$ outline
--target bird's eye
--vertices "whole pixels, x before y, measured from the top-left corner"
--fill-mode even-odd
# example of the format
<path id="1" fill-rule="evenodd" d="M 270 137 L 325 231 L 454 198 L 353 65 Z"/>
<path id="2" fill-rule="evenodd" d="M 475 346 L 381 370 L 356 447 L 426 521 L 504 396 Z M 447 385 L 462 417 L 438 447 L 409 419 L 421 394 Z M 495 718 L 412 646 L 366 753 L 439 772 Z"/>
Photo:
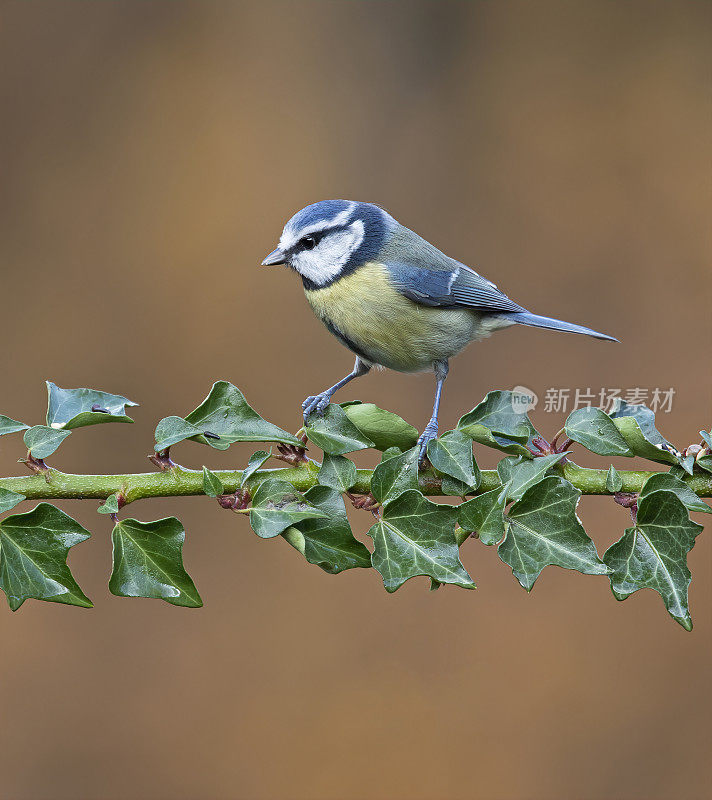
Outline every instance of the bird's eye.
<path id="1" fill-rule="evenodd" d="M 312 250 L 317 244 L 317 240 L 315 236 L 310 235 L 302 238 L 301 243 L 304 249 L 308 250 Z"/>

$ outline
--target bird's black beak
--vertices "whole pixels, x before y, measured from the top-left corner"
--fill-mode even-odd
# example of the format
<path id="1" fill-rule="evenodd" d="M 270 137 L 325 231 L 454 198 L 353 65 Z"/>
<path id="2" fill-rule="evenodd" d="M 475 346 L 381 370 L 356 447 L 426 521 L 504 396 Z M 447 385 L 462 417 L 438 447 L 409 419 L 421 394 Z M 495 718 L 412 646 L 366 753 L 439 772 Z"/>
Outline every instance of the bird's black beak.
<path id="1" fill-rule="evenodd" d="M 287 258 L 286 254 L 279 248 L 275 248 L 262 262 L 262 266 L 268 266 L 284 264 Z"/>

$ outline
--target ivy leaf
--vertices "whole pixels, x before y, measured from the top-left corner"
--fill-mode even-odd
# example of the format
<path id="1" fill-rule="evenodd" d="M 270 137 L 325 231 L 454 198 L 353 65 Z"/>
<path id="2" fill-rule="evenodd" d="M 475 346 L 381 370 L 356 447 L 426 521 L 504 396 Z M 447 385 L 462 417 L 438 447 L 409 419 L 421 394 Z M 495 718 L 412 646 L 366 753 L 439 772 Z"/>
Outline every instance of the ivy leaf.
<path id="1" fill-rule="evenodd" d="M 549 476 L 529 488 L 520 500 L 513 504 L 506 515 L 507 531 L 505 539 L 498 547 L 498 557 L 512 568 L 513 573 L 524 589 L 530 591 L 541 572 L 547 565 L 554 565 L 588 574 L 606 574 L 610 571 L 599 558 L 593 543 L 586 533 L 576 514 L 576 507 L 581 493 L 567 481 L 557 476 Z"/>
<path id="2" fill-rule="evenodd" d="M 324 513 L 324 517 L 308 519 L 297 523 L 283 532 L 282 536 L 304 555 L 307 561 L 318 566 L 329 574 L 336 574 L 347 569 L 371 567 L 371 555 L 367 548 L 354 537 L 349 524 L 343 499 L 339 490 L 320 485 L 311 488 L 305 494 L 306 500 Z"/>
<path id="3" fill-rule="evenodd" d="M 64 389 L 47 380 L 48 406 L 46 420 L 48 426 L 57 429 L 69 430 L 80 427 L 110 422 L 133 423 L 133 419 L 126 415 L 126 408 L 138 405 L 122 396 L 85 388 L 73 389 Z"/>
<path id="4" fill-rule="evenodd" d="M 442 483 L 443 493 L 462 496 L 479 486 L 481 479 L 480 471 L 474 459 L 471 439 L 458 430 L 454 430 L 428 442 L 427 455 L 434 469 L 439 473 L 445 476 Z M 445 478 L 452 479 L 447 482 Z"/>
<path id="5" fill-rule="evenodd" d="M 354 484 L 357 479 L 357 470 L 355 464 L 350 460 L 344 456 L 336 455 L 325 453 L 321 467 L 318 474 L 318 480 L 320 485 L 330 487 L 341 493 L 348 491 Z"/>
<path id="6" fill-rule="evenodd" d="M 462 529 L 469 532 L 477 532 L 481 541 L 486 545 L 494 545 L 503 539 L 505 534 L 505 524 L 504 520 L 505 498 L 500 487 L 477 496 L 461 504 L 458 508 L 458 522 Z"/>
<path id="7" fill-rule="evenodd" d="M 249 513 L 250 523 L 255 533 L 262 538 L 271 538 L 277 536 L 289 527 L 304 520 L 327 517 L 324 512 L 316 508 L 288 483 L 279 479 L 267 478 L 259 485 L 252 499 L 252 506 Z"/>
<path id="8" fill-rule="evenodd" d="M 622 601 L 641 588 L 651 588 L 660 594 L 670 615 L 688 631 L 693 628 L 688 606 L 688 589 L 691 577 L 687 564 L 687 555 L 694 545 L 697 534 L 702 530 L 702 526 L 692 522 L 682 501 L 674 492 L 667 490 L 656 490 L 639 497 L 636 524 L 627 529 L 621 539 L 610 547 L 604 555 L 604 561 L 611 569 L 610 581 L 614 597 Z"/>
<path id="9" fill-rule="evenodd" d="M 712 473 L 712 455 L 702 455 L 697 458 L 696 461 L 697 466 L 703 470 Z"/>
<path id="10" fill-rule="evenodd" d="M 428 576 L 441 583 L 448 583 L 471 589 L 476 586 L 460 562 L 454 529 L 457 513 L 456 507 L 436 504 L 428 500 L 418 490 L 407 490 L 386 505 L 381 519 L 367 532 L 373 538 L 375 547 L 372 556 L 372 564 L 382 576 L 387 592 L 394 592 L 410 578 L 420 575 Z"/>
<path id="11" fill-rule="evenodd" d="M 240 484 L 241 488 L 245 486 L 248 480 L 256 471 L 260 469 L 265 462 L 272 456 L 272 450 L 268 451 L 257 451 L 250 456 L 247 466 L 243 472 L 241 482 Z"/>
<path id="12" fill-rule="evenodd" d="M 634 455 L 658 462 L 670 464 L 679 464 L 679 459 L 674 455 L 677 451 L 657 430 L 654 423 L 655 415 L 652 410 L 643 405 L 630 405 L 616 397 L 613 410 L 608 415 L 616 426 Z"/>
<path id="13" fill-rule="evenodd" d="M 390 447 L 385 450 L 381 452 L 381 461 L 384 461 L 395 456 L 401 455 L 403 451 L 399 448 L 394 446 L 395 447 Z"/>
<path id="14" fill-rule="evenodd" d="M 543 480 L 548 470 L 560 462 L 564 454 L 553 454 L 530 459 L 520 457 L 508 457 L 501 460 L 496 468 L 501 482 L 506 488 L 506 500 L 520 500 L 527 490 L 539 482 Z"/>
<path id="15" fill-rule="evenodd" d="M 158 453 L 178 443 L 187 439 L 195 439 L 202 434 L 202 431 L 178 416 L 171 416 L 161 419 L 156 428 L 154 450 Z"/>
<path id="16" fill-rule="evenodd" d="M 45 426 L 39 425 L 28 429 L 25 433 L 23 439 L 25 444 L 33 457 L 39 459 L 43 459 L 54 453 L 58 448 L 64 439 L 71 435 L 71 430 L 60 430 Z"/>
<path id="17" fill-rule="evenodd" d="M 214 498 L 225 493 L 225 489 L 223 484 L 219 477 L 204 465 L 202 469 L 203 483 L 203 490 L 206 496 L 212 497 Z"/>
<path id="18" fill-rule="evenodd" d="M 650 476 L 645 482 L 639 494 L 638 502 L 647 495 L 653 492 L 662 490 L 671 491 L 676 495 L 689 511 L 704 513 L 712 513 L 712 508 L 704 502 L 680 479 L 668 473 L 657 473 Z"/>
<path id="19" fill-rule="evenodd" d="M 2 513 L 10 510 L 27 498 L 25 496 L 4 488 L 0 488 L 0 513 Z"/>
<path id="20" fill-rule="evenodd" d="M 686 456 L 680 454 L 678 458 L 678 462 L 680 466 L 687 474 L 692 475 L 694 471 L 695 456 L 691 454 Z"/>
<path id="21" fill-rule="evenodd" d="M 302 441 L 277 426 L 264 420 L 247 402 L 241 391 L 229 382 L 219 380 L 213 386 L 208 396 L 201 405 L 185 417 L 187 422 L 220 438 L 198 437 L 197 441 L 202 441 L 217 449 L 227 449 L 230 444 L 237 442 L 275 442 L 302 446 Z"/>
<path id="22" fill-rule="evenodd" d="M 105 502 L 98 507 L 97 512 L 101 514 L 117 514 L 119 510 L 118 498 L 116 494 L 112 494 L 107 498 Z"/>
<path id="23" fill-rule="evenodd" d="M 134 519 L 121 520 L 116 524 L 112 533 L 113 553 L 113 569 L 109 583 L 109 590 L 115 595 L 125 597 L 141 597 L 161 599 L 173 605 L 194 608 L 203 606 L 202 600 L 192 580 L 183 567 L 182 550 L 185 539 L 185 531 L 180 521 L 175 516 L 151 522 L 140 522 Z"/>
<path id="24" fill-rule="evenodd" d="M 346 453 L 373 447 L 374 443 L 359 430 L 349 418 L 344 410 L 339 405 L 329 404 L 322 417 L 316 414 L 311 415 L 305 428 L 308 438 L 325 452 L 334 455 L 342 455 Z"/>
<path id="25" fill-rule="evenodd" d="M 156 431 L 156 452 L 187 439 L 210 445 L 217 450 L 226 450 L 234 442 L 276 442 L 301 446 L 303 442 L 277 426 L 264 420 L 248 403 L 240 390 L 227 381 L 218 381 L 213 386 L 209 394 L 201 404 L 184 418 L 178 417 L 168 417 L 161 421 Z"/>
<path id="26" fill-rule="evenodd" d="M 372 403 L 362 403 L 360 400 L 339 404 L 349 419 L 359 430 L 365 438 L 373 442 L 373 446 L 379 450 L 384 451 L 391 447 L 397 447 L 402 451 L 409 449 L 417 443 L 419 436 L 418 430 L 394 413 L 380 408 Z"/>
<path id="27" fill-rule="evenodd" d="M 66 562 L 70 548 L 89 538 L 90 534 L 80 524 L 63 512 L 48 503 L 41 503 L 30 512 L 8 516 L 0 522 L 0 586 L 6 594 L 10 608 L 15 611 L 29 598 L 84 607 L 91 607 L 92 603 L 84 594 L 74 579 Z"/>
<path id="28" fill-rule="evenodd" d="M 419 447 L 414 447 L 404 453 L 390 458 L 377 465 L 373 472 L 371 480 L 371 492 L 376 500 L 380 503 L 385 503 L 393 500 L 400 494 L 405 491 L 418 488 L 418 465 Z"/>
<path id="29" fill-rule="evenodd" d="M 619 492 L 622 488 L 623 484 L 623 480 L 617 470 L 611 464 L 606 476 L 606 490 L 611 493 Z"/>
<path id="30" fill-rule="evenodd" d="M 532 457 L 526 446 L 534 437 L 538 435 L 527 414 L 517 409 L 522 407 L 516 398 L 522 396 L 509 391 L 493 391 L 488 393 L 482 402 L 458 421 L 457 429 L 479 443 L 508 453 Z"/>
<path id="31" fill-rule="evenodd" d="M 12 419 L 4 415 L 0 415 L 0 436 L 29 429 L 29 426 Z"/>
<path id="32" fill-rule="evenodd" d="M 699 431 L 700 435 L 708 449 L 712 450 L 712 430 L 708 432 L 704 430 Z"/>
<path id="33" fill-rule="evenodd" d="M 600 409 L 592 407 L 587 407 L 573 411 L 566 420 L 565 427 L 565 432 L 568 437 L 583 446 L 590 451 L 599 455 L 632 457 L 634 454 L 610 417 Z"/>

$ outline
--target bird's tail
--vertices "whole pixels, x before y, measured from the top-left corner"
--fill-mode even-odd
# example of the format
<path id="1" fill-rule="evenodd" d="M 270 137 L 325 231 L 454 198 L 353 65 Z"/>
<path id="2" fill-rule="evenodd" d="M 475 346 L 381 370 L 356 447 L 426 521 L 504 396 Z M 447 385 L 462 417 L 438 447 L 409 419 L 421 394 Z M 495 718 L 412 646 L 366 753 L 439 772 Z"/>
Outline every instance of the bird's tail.
<path id="1" fill-rule="evenodd" d="M 505 316 L 513 322 L 529 326 L 563 331 L 588 335 L 600 339 L 618 342 L 619 340 L 614 337 L 601 333 L 586 327 L 563 321 L 533 314 L 526 311 L 522 311 L 509 314 Z"/>

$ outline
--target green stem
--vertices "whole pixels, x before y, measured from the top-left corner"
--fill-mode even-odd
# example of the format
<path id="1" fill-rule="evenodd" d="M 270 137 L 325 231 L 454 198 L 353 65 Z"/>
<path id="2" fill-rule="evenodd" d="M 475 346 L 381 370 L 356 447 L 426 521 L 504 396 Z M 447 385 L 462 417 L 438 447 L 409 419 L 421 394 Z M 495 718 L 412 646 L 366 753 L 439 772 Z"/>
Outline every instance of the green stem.
<path id="1" fill-rule="evenodd" d="M 51 468 L 47 474 L 0 478 L 0 487 L 19 493 L 30 499 L 91 499 L 104 500 L 111 495 L 120 493 L 126 503 L 148 498 L 204 495 L 202 471 L 176 467 L 165 472 L 111 475 L 81 475 L 65 473 Z M 288 482 L 301 492 L 317 484 L 318 465 L 311 461 L 301 466 L 257 471 L 250 479 L 250 485 L 254 486 L 267 477 L 278 478 Z M 601 495 L 610 494 L 606 489 L 607 470 L 582 468 L 570 463 L 559 468 L 562 475 L 585 495 Z M 618 471 L 623 483 L 621 492 L 639 492 L 646 479 L 656 473 L 648 471 Z M 699 497 L 712 497 L 712 475 L 695 475 L 684 478 L 687 484 Z M 419 476 L 420 487 L 424 494 L 435 497 L 442 494 L 441 480 L 430 470 L 425 470 Z M 228 493 L 238 489 L 242 476 L 241 470 L 214 470 Z M 372 470 L 359 469 L 353 493 L 364 494 L 369 492 Z M 478 494 L 494 489 L 501 485 L 496 471 L 484 470 Z"/>

